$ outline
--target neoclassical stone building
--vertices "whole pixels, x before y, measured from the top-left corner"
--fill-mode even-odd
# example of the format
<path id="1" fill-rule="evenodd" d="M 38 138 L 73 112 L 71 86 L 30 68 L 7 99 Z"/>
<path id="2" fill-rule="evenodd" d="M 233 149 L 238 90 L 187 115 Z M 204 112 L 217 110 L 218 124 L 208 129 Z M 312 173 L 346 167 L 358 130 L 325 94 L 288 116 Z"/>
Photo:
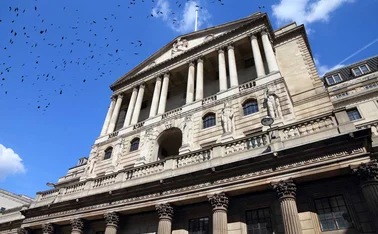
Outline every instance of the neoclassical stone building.
<path id="1" fill-rule="evenodd" d="M 17 233 L 50 234 L 56 233 L 91 234 L 153 233 L 164 234 L 256 234 L 275 233 L 279 234 L 346 233 L 374 233 L 378 229 L 378 166 L 375 153 L 378 117 L 377 94 L 377 57 L 373 65 L 368 64 L 368 70 L 357 65 L 360 72 L 354 71 L 354 66 L 328 74 L 322 79 L 318 76 L 304 26 L 293 23 L 274 31 L 266 14 L 257 13 L 243 19 L 180 36 L 175 39 L 111 85 L 113 95 L 100 135 L 95 141 L 88 159 L 84 158 L 55 184 L 55 189 L 39 192 L 30 207 L 22 212 L 25 217 Z M 1 233 L 12 233 L 18 230 L 0 224 Z M 350 112 L 359 109 L 360 119 Z M 350 94 L 339 98 L 339 94 L 350 90 Z"/>

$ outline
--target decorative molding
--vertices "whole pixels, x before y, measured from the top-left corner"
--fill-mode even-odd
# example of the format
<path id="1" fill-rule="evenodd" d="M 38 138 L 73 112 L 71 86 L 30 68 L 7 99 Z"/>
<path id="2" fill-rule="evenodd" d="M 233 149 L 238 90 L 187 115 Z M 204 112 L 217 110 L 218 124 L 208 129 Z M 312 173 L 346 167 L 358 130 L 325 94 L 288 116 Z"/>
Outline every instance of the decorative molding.
<path id="1" fill-rule="evenodd" d="M 50 223 L 45 223 L 43 224 L 42 225 L 42 230 L 43 234 L 54 234 L 54 225 Z"/>
<path id="2" fill-rule="evenodd" d="M 84 227 L 84 223 L 82 219 L 78 218 L 74 219 L 71 219 L 70 222 L 72 230 L 73 231 L 83 232 Z"/>
<path id="3" fill-rule="evenodd" d="M 292 179 L 288 179 L 286 180 L 282 180 L 276 183 L 272 183 L 273 188 L 276 192 L 278 197 L 281 199 L 290 198 L 294 198 L 295 200 L 296 194 L 296 186 L 293 180 Z"/>
<path id="4" fill-rule="evenodd" d="M 378 182 L 378 163 L 376 159 L 373 160 L 367 163 L 361 163 L 357 168 L 353 169 L 352 173 L 357 176 L 360 180 L 362 184 L 372 182 Z"/>
<path id="5" fill-rule="evenodd" d="M 229 201 L 228 198 L 224 192 L 223 192 L 208 196 L 208 199 L 212 206 L 213 210 L 213 211 L 218 210 L 227 210 Z"/>
<path id="6" fill-rule="evenodd" d="M 118 227 L 119 221 L 119 215 L 115 212 L 109 212 L 104 214 L 104 218 L 107 226 L 114 226 Z"/>
<path id="7" fill-rule="evenodd" d="M 168 203 L 165 203 L 161 204 L 157 204 L 155 207 L 159 217 L 159 219 L 171 219 L 173 218 L 174 210 L 172 206 Z"/>

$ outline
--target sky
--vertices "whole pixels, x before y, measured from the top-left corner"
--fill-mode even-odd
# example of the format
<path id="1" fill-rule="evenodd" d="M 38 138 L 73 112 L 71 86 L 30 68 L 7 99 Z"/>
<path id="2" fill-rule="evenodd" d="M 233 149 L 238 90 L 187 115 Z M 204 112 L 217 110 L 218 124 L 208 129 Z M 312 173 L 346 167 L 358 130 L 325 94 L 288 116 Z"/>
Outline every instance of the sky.
<path id="1" fill-rule="evenodd" d="M 45 182 L 55 182 L 66 173 L 69 168 L 76 165 L 79 158 L 88 156 L 92 145 L 100 133 L 110 101 L 111 91 L 109 87 L 113 82 L 179 35 L 193 31 L 195 16 L 194 10 L 196 5 L 200 5 L 199 18 L 199 29 L 213 26 L 242 18 L 259 11 L 267 13 L 275 30 L 294 21 L 298 24 L 305 24 L 315 62 L 321 75 L 329 70 L 361 60 L 378 54 L 378 32 L 376 24 L 378 20 L 378 0 L 194 0 L 110 0 L 106 1 L 92 0 L 0 0 L 0 183 L 0 188 L 19 194 L 35 197 L 36 192 L 49 189 Z"/>

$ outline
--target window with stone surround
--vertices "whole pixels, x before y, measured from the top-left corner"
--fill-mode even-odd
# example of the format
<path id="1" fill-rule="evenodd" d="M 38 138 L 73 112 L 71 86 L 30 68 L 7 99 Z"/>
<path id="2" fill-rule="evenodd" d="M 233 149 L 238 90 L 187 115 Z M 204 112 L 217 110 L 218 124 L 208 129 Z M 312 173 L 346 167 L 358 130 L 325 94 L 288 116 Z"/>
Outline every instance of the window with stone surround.
<path id="1" fill-rule="evenodd" d="M 246 218 L 247 230 L 248 234 L 267 234 L 272 233 L 272 223 L 271 219 L 270 210 L 269 208 L 260 208 L 262 209 L 258 209 L 247 211 L 246 212 Z"/>
<path id="2" fill-rule="evenodd" d="M 139 138 L 135 138 L 131 141 L 130 146 L 130 152 L 137 151 L 139 148 L 140 139 Z"/>
<path id="3" fill-rule="evenodd" d="M 242 104 L 244 116 L 249 115 L 255 113 L 259 111 L 258 106 L 258 104 L 256 100 L 254 99 L 249 99 L 247 100 Z"/>
<path id="4" fill-rule="evenodd" d="M 113 147 L 112 149 L 112 147 L 108 147 L 105 151 L 104 160 L 111 158 L 112 154 Z"/>
<path id="5" fill-rule="evenodd" d="M 189 220 L 189 234 L 209 234 L 209 219 L 208 217 L 205 217 L 201 218 L 193 219 Z"/>
<path id="6" fill-rule="evenodd" d="M 361 116 L 357 108 L 353 108 L 351 109 L 350 109 L 346 111 L 348 116 L 351 122 L 352 121 L 356 120 L 361 119 Z"/>
<path id="7" fill-rule="evenodd" d="M 216 125 L 216 117 L 215 113 L 208 113 L 202 118 L 203 120 L 203 129 L 211 127 Z"/>
<path id="8" fill-rule="evenodd" d="M 361 65 L 352 69 L 353 72 L 355 76 L 360 76 L 369 72 L 370 72 L 370 70 L 368 66 L 366 65 L 368 64 L 363 64 L 365 65 Z"/>
<path id="9" fill-rule="evenodd" d="M 326 77 L 326 82 L 327 80 L 328 85 L 331 85 L 342 82 L 343 80 L 340 74 L 334 74 L 334 75 Z"/>
<path id="10" fill-rule="evenodd" d="M 329 231 L 333 230 L 346 229 L 353 226 L 345 201 L 342 195 L 333 196 L 317 199 L 315 201 L 315 205 L 317 212 L 320 225 L 322 231 Z"/>

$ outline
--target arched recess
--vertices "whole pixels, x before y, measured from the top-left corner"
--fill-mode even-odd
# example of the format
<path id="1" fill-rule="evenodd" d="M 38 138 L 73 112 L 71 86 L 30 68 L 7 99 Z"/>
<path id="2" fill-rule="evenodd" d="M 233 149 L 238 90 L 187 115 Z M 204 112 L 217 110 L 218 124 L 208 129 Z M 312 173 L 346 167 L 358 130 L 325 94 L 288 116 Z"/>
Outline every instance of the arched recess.
<path id="1" fill-rule="evenodd" d="M 173 127 L 163 131 L 157 138 L 156 144 L 156 148 L 155 152 L 157 152 L 157 160 L 161 160 L 169 156 L 179 155 L 179 150 L 182 145 L 182 131 L 179 129 L 181 128 Z"/>

